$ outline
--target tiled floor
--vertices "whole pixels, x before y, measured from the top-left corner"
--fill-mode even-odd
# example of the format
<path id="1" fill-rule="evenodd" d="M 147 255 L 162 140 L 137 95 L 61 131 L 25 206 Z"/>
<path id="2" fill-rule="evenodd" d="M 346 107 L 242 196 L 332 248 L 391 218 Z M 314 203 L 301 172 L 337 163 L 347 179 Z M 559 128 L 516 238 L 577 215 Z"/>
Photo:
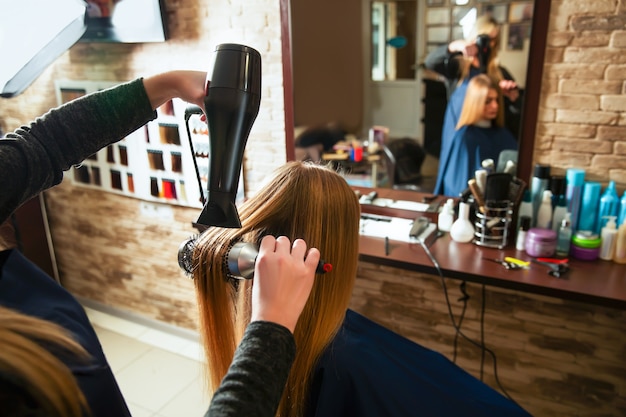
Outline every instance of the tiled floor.
<path id="1" fill-rule="evenodd" d="M 204 368 L 203 355 L 199 342 L 191 337 L 184 337 L 112 315 L 86 307 L 86 311 L 100 339 L 103 349 L 133 416 L 138 417 L 168 417 L 193 416 L 202 417 L 206 411 L 209 403 L 204 386 Z"/>

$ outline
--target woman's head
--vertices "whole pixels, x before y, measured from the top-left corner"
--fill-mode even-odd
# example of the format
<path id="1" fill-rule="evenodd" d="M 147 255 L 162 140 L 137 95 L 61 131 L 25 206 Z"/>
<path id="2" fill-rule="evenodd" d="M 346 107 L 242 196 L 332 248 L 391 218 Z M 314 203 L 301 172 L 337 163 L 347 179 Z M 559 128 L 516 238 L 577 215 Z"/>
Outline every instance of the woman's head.
<path id="1" fill-rule="evenodd" d="M 490 40 L 490 50 L 486 65 L 486 73 L 490 76 L 498 80 L 503 79 L 503 74 L 499 67 L 498 52 L 500 48 L 501 40 L 501 29 L 500 25 L 494 17 L 487 15 L 483 15 L 477 19 L 467 40 L 468 43 L 475 44 L 479 36 L 484 35 L 488 36 Z M 469 75 L 469 70 L 472 65 L 479 66 L 480 62 L 478 57 L 473 57 L 470 63 L 468 60 L 466 66 L 462 70 L 460 82 Z"/>
<path id="2" fill-rule="evenodd" d="M 471 42 L 475 42 L 479 35 L 487 35 L 491 40 L 490 44 L 492 53 L 496 54 L 500 46 L 500 25 L 494 17 L 487 15 L 483 15 L 477 19 L 470 34 L 469 41 Z"/>
<path id="3" fill-rule="evenodd" d="M 294 331 L 298 352 L 288 383 L 292 385 L 292 395 L 297 397 L 316 360 L 339 328 L 350 300 L 355 279 L 358 253 L 360 207 L 355 193 L 340 175 L 327 167 L 304 162 L 290 162 L 279 168 L 263 188 L 239 208 L 242 225 L 240 229 L 209 229 L 198 239 L 194 257 L 196 265 L 194 276 L 198 293 L 202 329 L 211 376 L 211 385 L 215 388 L 228 368 L 237 343 L 249 320 L 250 292 L 252 281 L 226 279 L 223 261 L 232 244 L 241 240 L 257 244 L 267 234 L 288 236 L 291 240 L 303 238 L 309 247 L 315 247 L 320 250 L 322 258 L 333 265 L 333 271 L 317 276 L 310 296 Z"/>
<path id="4" fill-rule="evenodd" d="M 22 314 L 0 306 L 0 338 L 2 345 L 0 352 L 0 402 L 4 416 L 81 417 L 88 411 L 88 405 L 71 371 L 52 351 L 59 355 L 81 358 L 87 360 L 87 352 L 69 336 L 67 332 L 56 324 Z"/>
<path id="5" fill-rule="evenodd" d="M 456 127 L 458 129 L 463 126 L 467 125 L 471 125 L 484 120 L 492 121 L 492 125 L 503 127 L 504 115 L 500 104 L 501 98 L 498 86 L 496 81 L 484 74 L 481 74 L 474 77 L 469 81 L 466 92 L 460 117 Z"/>

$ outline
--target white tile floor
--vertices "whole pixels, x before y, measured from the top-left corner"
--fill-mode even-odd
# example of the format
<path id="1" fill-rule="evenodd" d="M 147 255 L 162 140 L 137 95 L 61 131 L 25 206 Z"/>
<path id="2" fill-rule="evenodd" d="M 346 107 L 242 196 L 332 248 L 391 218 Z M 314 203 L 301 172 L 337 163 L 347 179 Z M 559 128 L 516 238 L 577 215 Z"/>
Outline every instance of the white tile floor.
<path id="1" fill-rule="evenodd" d="M 206 411 L 209 403 L 204 383 L 205 368 L 202 350 L 198 341 L 154 328 L 86 307 L 85 309 L 99 337 L 105 354 L 113 371 L 131 412 L 134 417 L 178 417 L 183 416 L 202 417 Z"/>

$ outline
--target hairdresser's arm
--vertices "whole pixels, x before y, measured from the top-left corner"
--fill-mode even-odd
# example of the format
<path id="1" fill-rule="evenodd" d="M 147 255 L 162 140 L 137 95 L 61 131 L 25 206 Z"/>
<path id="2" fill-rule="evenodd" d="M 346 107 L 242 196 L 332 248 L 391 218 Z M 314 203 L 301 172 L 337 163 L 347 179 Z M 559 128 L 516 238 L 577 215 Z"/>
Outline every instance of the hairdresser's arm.
<path id="1" fill-rule="evenodd" d="M 118 141 L 156 117 L 155 107 L 174 97 L 179 97 L 196 104 L 204 92 L 206 73 L 191 71 L 175 71 L 144 79 L 139 79 L 79 98 L 52 110 L 0 140 L 0 216 L 0 223 L 4 222 L 12 212 L 25 202 L 42 191 L 60 183 L 63 177 L 63 172 L 108 145 Z"/>
<path id="2" fill-rule="evenodd" d="M 271 236 L 265 236 L 262 242 L 255 267 L 255 275 L 253 287 L 252 322 L 248 325 L 243 338 L 235 353 L 233 361 L 219 388 L 213 398 L 206 417 L 224 417 L 245 416 L 268 417 L 275 415 L 292 364 L 295 357 L 295 343 L 292 333 L 312 289 L 315 271 L 320 255 L 318 249 L 311 249 L 306 255 L 306 243 L 302 240 L 296 240 L 292 246 L 288 238 L 282 237 L 275 239 Z"/>

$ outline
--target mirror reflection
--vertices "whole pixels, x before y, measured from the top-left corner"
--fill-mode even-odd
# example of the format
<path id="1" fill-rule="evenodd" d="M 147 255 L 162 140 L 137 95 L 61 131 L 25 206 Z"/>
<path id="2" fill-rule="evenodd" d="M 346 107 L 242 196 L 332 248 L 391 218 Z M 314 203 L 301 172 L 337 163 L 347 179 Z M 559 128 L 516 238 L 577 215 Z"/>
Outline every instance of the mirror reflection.
<path id="1" fill-rule="evenodd" d="M 338 126 L 346 135 L 337 148 L 348 158 L 354 146 L 363 146 L 368 161 L 370 148 L 377 156 L 379 184 L 398 185 L 396 181 L 382 178 L 385 173 L 391 173 L 384 164 L 390 160 L 383 154 L 395 140 L 416 142 L 423 152 L 421 165 L 411 170 L 418 169 L 421 179 L 413 188 L 428 191 L 434 189 L 439 162 L 444 113 L 451 94 L 456 88 L 456 79 L 434 69 L 426 69 L 427 57 L 435 51 L 456 41 L 469 40 L 476 19 L 488 14 L 501 24 L 497 47 L 498 60 L 516 84 L 517 92 L 523 97 L 528 61 L 533 1 L 431 0 L 420 2 L 409 0 L 364 2 L 349 0 L 333 13 L 333 18 L 324 20 L 324 30 L 314 33 L 315 42 L 305 40 L 315 32 L 310 21 L 315 17 L 310 6 L 292 3 L 292 32 L 295 136 L 297 145 L 299 132 L 327 125 Z M 372 142 L 371 131 L 377 126 L 387 130 L 386 143 Z M 315 75 L 311 75 L 314 65 L 317 69 Z M 320 154 L 328 153 L 322 146 Z M 329 90 L 325 88 L 326 84 L 334 86 Z M 404 156 L 391 153 L 390 157 Z M 325 111 L 336 106 L 335 111 Z"/>

